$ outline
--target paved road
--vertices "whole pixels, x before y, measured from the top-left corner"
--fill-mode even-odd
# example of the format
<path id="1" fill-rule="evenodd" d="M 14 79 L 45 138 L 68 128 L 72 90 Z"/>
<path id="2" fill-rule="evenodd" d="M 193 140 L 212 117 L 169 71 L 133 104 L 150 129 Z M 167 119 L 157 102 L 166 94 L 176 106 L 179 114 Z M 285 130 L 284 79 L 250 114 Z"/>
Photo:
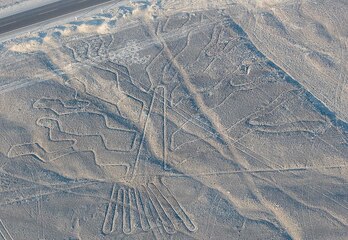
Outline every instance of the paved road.
<path id="1" fill-rule="evenodd" d="M 83 9 L 96 5 L 109 2 L 119 2 L 122 0 L 64 0 L 56 2 L 41 7 L 23 12 L 10 16 L 0 19 L 0 34 L 2 34 L 37 23 L 66 14 L 74 12 Z"/>

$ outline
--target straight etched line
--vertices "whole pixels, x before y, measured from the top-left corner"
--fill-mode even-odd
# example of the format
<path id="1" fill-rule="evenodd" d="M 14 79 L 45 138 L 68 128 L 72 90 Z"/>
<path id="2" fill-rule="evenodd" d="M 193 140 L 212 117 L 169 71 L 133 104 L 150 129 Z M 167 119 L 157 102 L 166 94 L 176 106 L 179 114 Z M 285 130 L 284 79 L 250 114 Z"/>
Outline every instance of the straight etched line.
<path id="1" fill-rule="evenodd" d="M 147 114 L 143 130 L 143 134 L 142 135 L 141 140 L 136 157 L 136 158 L 132 174 L 131 179 L 131 181 L 134 180 L 139 163 L 140 156 L 141 152 L 145 139 L 146 132 L 148 125 L 149 120 L 151 115 L 154 104 L 154 102 L 156 95 L 156 91 L 154 91 L 152 99 L 150 105 L 149 110 Z"/>
<path id="2" fill-rule="evenodd" d="M 102 232 L 105 234 L 111 234 L 115 229 L 117 214 L 117 204 L 118 195 L 116 198 L 116 184 L 114 184 L 112 188 L 112 191 L 107 209 L 104 220 L 102 228 Z"/>
<path id="3" fill-rule="evenodd" d="M 164 95 L 158 94 L 161 95 L 161 100 L 160 98 L 159 102 L 162 103 L 162 107 L 163 125 L 163 136 L 162 134 L 163 142 L 162 150 L 163 158 L 163 169 L 166 171 L 170 170 L 169 166 L 168 168 L 167 149 L 167 107 L 166 99 L 167 93 L 167 89 L 166 87 L 161 85 L 162 86 L 158 86 L 157 89 L 162 89 L 162 91 L 159 91 Z"/>
<path id="4" fill-rule="evenodd" d="M 348 166 L 348 165 L 338 165 L 334 166 L 312 167 L 285 168 L 278 168 L 260 169 L 240 170 L 224 171 L 208 172 L 195 174 L 193 173 L 189 175 L 192 177 L 202 176 L 219 175 L 227 175 L 236 174 L 247 173 L 251 174 L 258 173 L 274 173 L 289 172 L 304 171 L 317 170 L 334 169 L 338 169 L 347 168 Z M 170 177 L 187 177 L 187 174 L 181 173 L 167 173 L 162 174 L 158 174 L 146 175 L 148 176 L 157 177 L 161 176 Z M 139 176 L 144 176 L 142 175 L 136 175 Z"/>
<path id="5" fill-rule="evenodd" d="M 5 226 L 2 220 L 0 218 L 0 233 L 4 240 L 14 240 L 13 238 L 6 227 Z"/>

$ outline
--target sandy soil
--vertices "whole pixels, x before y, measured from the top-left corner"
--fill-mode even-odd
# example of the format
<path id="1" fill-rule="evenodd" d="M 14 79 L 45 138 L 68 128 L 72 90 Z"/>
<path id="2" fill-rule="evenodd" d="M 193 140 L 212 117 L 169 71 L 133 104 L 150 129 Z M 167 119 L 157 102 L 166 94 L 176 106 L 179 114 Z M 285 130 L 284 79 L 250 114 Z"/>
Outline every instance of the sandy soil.
<path id="1" fill-rule="evenodd" d="M 348 137 L 345 60 L 346 49 L 342 47 L 346 40 L 345 29 L 329 25 L 333 14 L 344 23 L 341 2 L 332 1 L 337 8 L 320 19 L 315 13 L 324 7 L 319 0 L 315 6 L 307 2 L 274 1 L 188 1 L 184 3 L 169 1 L 133 1 L 69 23 L 60 23 L 55 27 L 0 43 L 0 82 L 0 235 L 5 239 L 238 239 L 344 239 L 348 234 Z"/>

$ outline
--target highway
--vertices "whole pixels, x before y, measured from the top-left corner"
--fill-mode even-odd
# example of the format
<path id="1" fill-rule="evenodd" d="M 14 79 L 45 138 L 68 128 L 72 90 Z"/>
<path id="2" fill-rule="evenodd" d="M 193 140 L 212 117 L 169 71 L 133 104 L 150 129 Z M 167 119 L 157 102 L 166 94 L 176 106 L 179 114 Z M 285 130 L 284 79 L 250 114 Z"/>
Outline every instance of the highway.
<path id="1" fill-rule="evenodd" d="M 33 9 L 13 15 L 4 18 L 0 18 L 0 35 L 25 27 L 48 20 L 54 18 L 67 14 L 75 12 L 84 9 L 97 5 L 110 2 L 119 2 L 122 0 L 62 0 L 37 8 Z"/>

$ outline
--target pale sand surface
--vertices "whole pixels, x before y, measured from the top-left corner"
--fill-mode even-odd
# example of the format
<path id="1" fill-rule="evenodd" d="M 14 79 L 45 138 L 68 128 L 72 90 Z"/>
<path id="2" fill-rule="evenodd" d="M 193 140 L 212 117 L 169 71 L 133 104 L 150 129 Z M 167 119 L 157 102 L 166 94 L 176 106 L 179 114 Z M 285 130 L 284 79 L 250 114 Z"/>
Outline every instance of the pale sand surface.
<path id="1" fill-rule="evenodd" d="M 168 0 L 164 1 L 131 1 L 69 23 L 58 23 L 55 27 L 21 36 L 0 45 L 0 239 L 82 239 L 314 239 L 348 239 L 348 145 L 346 61 L 347 27 L 344 11 L 345 1 L 319 1 L 315 4 L 305 1 L 214 1 L 192 0 L 183 2 Z M 324 16 L 319 15 L 326 9 Z"/>

